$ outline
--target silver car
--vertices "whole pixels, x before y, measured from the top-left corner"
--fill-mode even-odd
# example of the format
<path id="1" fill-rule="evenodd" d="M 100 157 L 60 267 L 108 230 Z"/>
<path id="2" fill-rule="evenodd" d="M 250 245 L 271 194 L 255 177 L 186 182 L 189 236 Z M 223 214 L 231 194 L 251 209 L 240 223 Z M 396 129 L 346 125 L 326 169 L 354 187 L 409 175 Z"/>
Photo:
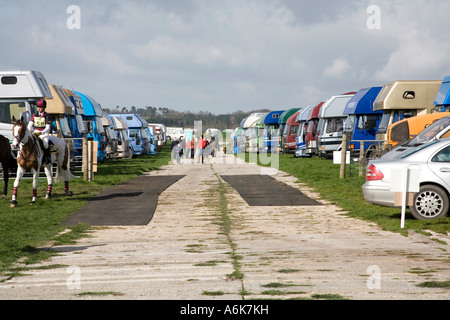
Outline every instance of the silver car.
<path id="1" fill-rule="evenodd" d="M 382 159 L 370 160 L 367 166 L 366 177 L 366 182 L 362 187 L 365 200 L 371 203 L 386 206 L 394 207 L 394 197 L 395 193 L 391 191 L 391 172 L 394 170 L 404 170 L 405 166 L 414 165 L 420 167 L 420 174 L 419 179 L 420 187 L 420 191 L 413 196 L 413 205 L 409 207 L 413 216 L 417 219 L 431 219 L 443 217 L 447 215 L 449 208 L 450 180 L 450 137 L 438 140 L 432 141 L 407 150 L 397 156 L 396 159 Z"/>

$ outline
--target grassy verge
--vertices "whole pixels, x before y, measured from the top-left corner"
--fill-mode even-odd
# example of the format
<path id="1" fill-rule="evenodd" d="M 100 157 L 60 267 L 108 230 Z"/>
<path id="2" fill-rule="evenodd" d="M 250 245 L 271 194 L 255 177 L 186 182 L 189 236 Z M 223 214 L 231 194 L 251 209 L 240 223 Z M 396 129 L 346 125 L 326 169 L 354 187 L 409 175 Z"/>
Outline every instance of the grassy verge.
<path id="1" fill-rule="evenodd" d="M 291 155 L 283 155 L 281 154 L 279 158 L 279 170 L 283 171 L 297 178 L 298 181 L 306 184 L 320 194 L 322 198 L 332 202 L 347 212 L 348 216 L 359 218 L 375 223 L 385 230 L 396 232 L 406 235 L 408 229 L 414 230 L 418 232 L 424 233 L 428 230 L 443 234 L 447 234 L 450 230 L 450 217 L 441 218 L 428 221 L 414 219 L 412 215 L 407 211 L 405 225 L 405 229 L 400 229 L 400 224 L 401 208 L 396 208 L 384 207 L 367 203 L 364 199 L 361 186 L 365 183 L 365 176 L 359 177 L 357 169 L 352 169 L 356 172 L 352 175 L 347 174 L 346 179 L 340 179 L 339 174 L 340 166 L 335 164 L 330 160 L 315 158 L 295 158 Z"/>
<path id="2" fill-rule="evenodd" d="M 159 155 L 151 155 L 130 159 L 109 160 L 98 166 L 98 171 L 94 176 L 94 182 L 86 182 L 81 178 L 70 180 L 70 188 L 75 194 L 71 197 L 64 196 L 63 183 L 58 183 L 53 186 L 52 200 L 45 200 L 44 197 L 47 186 L 46 178 L 41 178 L 38 185 L 38 199 L 37 204 L 33 206 L 29 205 L 32 193 L 32 179 L 21 180 L 18 191 L 18 206 L 10 209 L 11 190 L 7 200 L 0 200 L 0 260 L 0 274 L 5 274 L 17 260 L 25 264 L 31 264 L 49 257 L 53 252 L 36 249 L 51 241 L 56 241 L 60 244 L 69 242 L 84 235 L 88 232 L 89 226 L 77 225 L 63 235 L 59 234 L 67 228 L 60 223 L 74 212 L 80 209 L 95 195 L 100 191 L 149 171 L 155 170 L 161 166 L 167 164 L 170 159 L 170 146 L 165 146 Z M 10 180 L 10 190 L 14 180 Z"/>

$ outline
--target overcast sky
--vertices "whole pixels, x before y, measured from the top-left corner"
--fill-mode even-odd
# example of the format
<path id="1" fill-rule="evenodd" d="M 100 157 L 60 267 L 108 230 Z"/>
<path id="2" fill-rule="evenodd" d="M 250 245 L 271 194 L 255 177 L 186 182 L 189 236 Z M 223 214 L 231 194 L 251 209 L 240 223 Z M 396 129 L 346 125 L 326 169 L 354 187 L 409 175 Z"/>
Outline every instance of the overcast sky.
<path id="1" fill-rule="evenodd" d="M 302 107 L 326 100 L 329 96 L 372 86 L 381 86 L 392 80 L 441 80 L 450 73 L 450 24 L 448 20 L 450 1 L 434 0 L 368 0 L 319 1 L 292 0 L 112 0 L 78 1 L 74 0 L 16 1 L 0 0 L 0 70 L 37 70 L 43 73 L 49 84 L 56 84 L 90 95 L 104 107 L 166 107 L 181 111 L 208 111 L 218 115 L 239 110 L 248 111 L 263 108 L 274 110 Z M 72 5 L 78 6 L 80 15 L 67 9 Z"/>

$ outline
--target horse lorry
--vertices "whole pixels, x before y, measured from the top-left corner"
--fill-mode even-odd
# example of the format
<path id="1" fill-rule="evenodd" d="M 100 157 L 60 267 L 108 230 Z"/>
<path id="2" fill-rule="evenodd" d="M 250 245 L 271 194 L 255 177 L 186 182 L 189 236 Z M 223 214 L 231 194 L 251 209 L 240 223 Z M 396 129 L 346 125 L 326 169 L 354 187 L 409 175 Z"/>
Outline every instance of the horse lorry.
<path id="1" fill-rule="evenodd" d="M 280 116 L 286 110 L 277 110 L 279 111 L 274 111 L 267 113 L 262 121 L 264 128 L 262 132 L 263 144 L 260 148 L 259 152 L 266 152 L 275 153 L 279 151 L 279 140 L 280 132 L 279 128 L 280 126 L 278 122 Z"/>
<path id="2" fill-rule="evenodd" d="M 81 98 L 74 92 L 68 89 L 64 89 L 67 96 L 73 104 L 74 114 L 69 116 L 69 126 L 73 135 L 74 154 L 72 159 L 75 164 L 82 164 L 82 159 L 83 139 L 87 137 L 87 131 L 83 121 L 84 110 L 82 105 Z"/>
<path id="3" fill-rule="evenodd" d="M 108 115 L 108 116 L 112 121 L 113 125 L 113 129 L 117 138 L 118 142 L 118 158 L 131 158 L 132 156 L 132 151 L 129 142 L 128 133 L 127 135 L 128 126 L 127 124 L 122 118 L 114 116 Z"/>
<path id="4" fill-rule="evenodd" d="M 402 145 L 419 134 L 422 131 L 433 123 L 442 118 L 450 115 L 450 77 L 446 76 L 443 80 L 434 100 L 433 104 L 434 106 L 431 111 L 433 113 L 424 114 L 401 120 L 389 126 L 387 133 L 387 140 L 386 149 L 392 149 Z"/>
<path id="5" fill-rule="evenodd" d="M 113 122 L 111 118 L 106 114 L 103 114 L 102 119 L 102 123 L 105 134 L 105 138 L 106 146 L 105 150 L 106 152 L 106 158 L 109 159 L 114 159 L 118 158 L 119 155 L 118 150 L 118 139 L 115 132 L 114 131 Z"/>
<path id="6" fill-rule="evenodd" d="M 127 131 L 128 137 L 132 152 L 132 157 L 136 157 L 142 155 L 147 155 L 150 151 L 148 131 L 148 122 L 143 119 L 139 114 L 133 114 L 111 114 L 111 116 L 122 118 L 126 123 L 128 127 Z"/>
<path id="7" fill-rule="evenodd" d="M 360 89 L 348 102 L 343 112 L 347 117 L 344 127 L 344 131 L 347 135 L 348 150 L 352 152 L 354 156 L 360 154 L 362 145 L 365 158 L 369 158 L 375 148 L 376 142 L 376 133 L 383 113 L 380 110 L 376 111 L 373 110 L 373 104 L 381 89 L 381 87 L 370 87 L 368 88 Z"/>
<path id="8" fill-rule="evenodd" d="M 295 139 L 296 147 L 294 156 L 297 157 L 301 157 L 310 156 L 305 153 L 306 145 L 305 139 L 306 135 L 306 131 L 308 127 L 308 124 L 307 119 L 310 112 L 314 107 L 314 105 L 309 105 L 298 114 L 296 118 L 296 122 L 298 123 L 298 130 L 297 135 Z"/>
<path id="9" fill-rule="evenodd" d="M 245 123 L 242 125 L 245 130 L 246 144 L 245 143 L 246 148 L 246 152 L 256 153 L 259 152 L 259 135 L 261 118 L 266 114 L 264 113 L 251 113 L 246 119 Z"/>
<path id="10" fill-rule="evenodd" d="M 450 76 L 446 76 L 443 80 L 438 92 L 433 103 L 435 106 L 436 111 L 444 112 L 445 111 L 450 111 Z"/>
<path id="11" fill-rule="evenodd" d="M 295 153 L 295 138 L 298 131 L 298 124 L 295 120 L 301 108 L 292 108 L 287 110 L 279 117 L 280 133 L 280 149 L 282 153 Z"/>
<path id="12" fill-rule="evenodd" d="M 25 123 L 28 123 L 33 113 L 37 112 L 36 102 L 40 99 L 53 98 L 51 91 L 43 74 L 38 71 L 0 71 L 0 134 L 8 138 L 11 144 L 13 139 L 12 130 L 12 118 L 19 119 L 23 118 Z"/>
<path id="13" fill-rule="evenodd" d="M 391 125 L 401 120 L 413 117 L 432 113 L 435 108 L 434 101 L 442 83 L 442 80 L 405 80 L 401 81 L 393 81 L 384 85 L 374 102 L 373 107 L 373 111 L 382 111 L 383 115 L 376 134 L 377 145 L 373 157 L 378 158 L 388 151 L 392 149 L 392 146 L 388 144 L 388 130 Z"/>
<path id="14" fill-rule="evenodd" d="M 346 105 L 350 99 L 354 96 L 355 92 L 351 92 L 340 95 L 332 96 L 326 100 L 321 109 L 320 117 L 318 127 L 319 134 L 318 139 L 318 146 L 317 150 L 320 157 L 331 158 L 333 154 L 342 144 L 342 137 L 344 125 L 347 116 L 343 114 Z"/>
<path id="15" fill-rule="evenodd" d="M 318 154 L 317 150 L 318 134 L 318 130 L 319 118 L 322 106 L 323 106 L 324 102 L 320 102 L 320 103 L 316 105 L 310 110 L 306 120 L 307 126 L 305 135 L 304 139 L 305 143 L 304 155 L 310 157 Z"/>
<path id="16" fill-rule="evenodd" d="M 97 148 L 97 161 L 98 163 L 106 161 L 107 157 L 105 136 L 105 132 L 103 127 L 102 120 L 103 112 L 101 106 L 91 97 L 85 94 L 75 91 L 75 92 L 80 98 L 83 106 L 84 112 L 83 119 L 87 132 L 87 138 L 96 142 Z"/>

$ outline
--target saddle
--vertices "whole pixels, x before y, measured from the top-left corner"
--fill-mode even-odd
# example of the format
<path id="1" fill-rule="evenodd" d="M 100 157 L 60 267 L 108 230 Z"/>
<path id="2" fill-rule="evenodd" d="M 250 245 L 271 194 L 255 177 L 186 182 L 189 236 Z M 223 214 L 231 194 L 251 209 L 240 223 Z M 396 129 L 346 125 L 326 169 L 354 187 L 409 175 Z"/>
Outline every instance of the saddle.
<path id="1" fill-rule="evenodd" d="M 48 142 L 50 154 L 54 154 L 59 152 L 59 151 L 52 141 L 49 139 L 48 138 Z M 43 152 L 45 148 L 44 147 L 43 142 L 42 140 L 38 138 L 37 141 L 38 141 L 41 152 Z"/>

